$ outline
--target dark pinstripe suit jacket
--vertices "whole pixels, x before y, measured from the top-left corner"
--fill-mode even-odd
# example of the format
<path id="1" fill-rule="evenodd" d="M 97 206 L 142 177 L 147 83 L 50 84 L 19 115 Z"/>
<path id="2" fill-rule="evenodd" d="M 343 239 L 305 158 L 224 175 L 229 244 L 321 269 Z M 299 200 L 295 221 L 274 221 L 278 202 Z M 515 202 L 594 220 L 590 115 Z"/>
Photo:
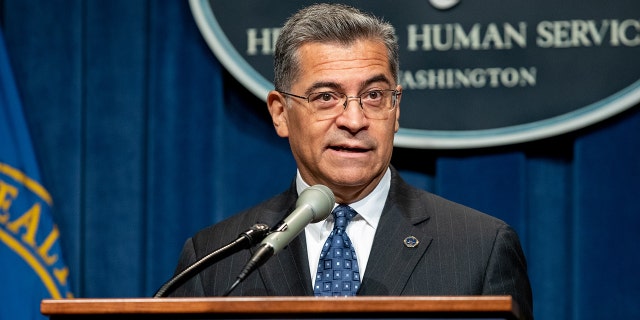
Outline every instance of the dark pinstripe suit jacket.
<path id="1" fill-rule="evenodd" d="M 391 188 L 376 233 L 370 256 L 358 295 L 511 295 L 518 302 L 524 320 L 532 317 L 532 294 L 527 274 L 525 258 L 517 236 L 513 229 L 500 220 L 410 186 L 403 181 L 392 167 Z M 293 210 L 298 195 L 293 185 L 289 190 L 259 205 L 200 231 L 186 242 L 177 267 L 178 272 L 200 258 L 237 238 L 239 234 L 256 223 L 264 223 L 273 227 Z M 231 295 L 256 296 L 308 296 L 313 295 L 304 236 L 302 232 L 290 245 L 268 261 L 233 291 Z M 245 250 L 208 268 L 177 289 L 171 296 L 221 296 L 232 283 L 252 253 Z M 415 236 L 420 242 L 416 248 L 405 247 L 403 240 L 409 236 Z"/>

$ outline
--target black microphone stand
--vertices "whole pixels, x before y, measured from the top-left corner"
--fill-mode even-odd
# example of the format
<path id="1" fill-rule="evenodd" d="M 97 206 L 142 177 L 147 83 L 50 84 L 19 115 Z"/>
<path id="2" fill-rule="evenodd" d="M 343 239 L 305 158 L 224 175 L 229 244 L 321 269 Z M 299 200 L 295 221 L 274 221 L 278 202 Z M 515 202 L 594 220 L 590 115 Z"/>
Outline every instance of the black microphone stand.
<path id="1" fill-rule="evenodd" d="M 247 249 L 262 241 L 268 234 L 270 230 L 268 226 L 264 224 L 256 224 L 250 229 L 239 235 L 239 238 L 207 255 L 197 261 L 178 274 L 174 276 L 161 287 L 153 296 L 155 298 L 165 297 L 179 286 L 207 267 L 243 249 Z"/>

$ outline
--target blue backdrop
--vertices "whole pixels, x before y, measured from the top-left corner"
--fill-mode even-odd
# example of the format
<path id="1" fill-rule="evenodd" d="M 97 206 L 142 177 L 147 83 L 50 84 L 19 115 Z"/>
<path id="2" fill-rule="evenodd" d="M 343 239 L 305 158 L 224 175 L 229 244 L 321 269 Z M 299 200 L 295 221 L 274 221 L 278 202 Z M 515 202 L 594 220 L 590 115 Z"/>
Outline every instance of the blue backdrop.
<path id="1" fill-rule="evenodd" d="M 195 25 L 187 1 L 78 1 L 3 0 L 0 7 L 3 27 L 11 62 L 44 182 L 54 199 L 54 217 L 60 228 L 63 249 L 71 274 L 72 288 L 76 297 L 148 297 L 171 275 L 184 240 L 199 229 L 265 199 L 289 186 L 296 169 L 286 141 L 276 137 L 263 102 L 247 91 L 224 70 L 208 48 Z M 536 142 L 498 148 L 458 151 L 440 151 L 396 149 L 392 162 L 412 184 L 502 218 L 518 230 L 528 259 L 534 294 L 535 313 L 538 319 L 640 318 L 640 255 L 637 245 L 640 240 L 640 108 L 635 107 L 621 115 L 578 132 Z"/>

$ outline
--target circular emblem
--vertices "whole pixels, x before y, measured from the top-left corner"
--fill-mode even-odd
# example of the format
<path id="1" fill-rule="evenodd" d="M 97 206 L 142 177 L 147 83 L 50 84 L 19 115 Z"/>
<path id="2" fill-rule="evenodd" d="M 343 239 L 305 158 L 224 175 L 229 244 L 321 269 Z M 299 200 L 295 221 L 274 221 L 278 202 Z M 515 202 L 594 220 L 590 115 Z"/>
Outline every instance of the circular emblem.
<path id="1" fill-rule="evenodd" d="M 587 0 L 572 5 L 552 0 L 529 1 L 521 0 L 510 1 L 430 0 L 410 2 L 400 7 L 395 1 L 342 1 L 383 18 L 395 26 L 400 48 L 400 65 L 399 82 L 403 87 L 400 122 L 401 127 L 395 138 L 395 145 L 401 147 L 445 149 L 486 147 L 525 142 L 545 138 L 579 129 L 608 118 L 637 104 L 640 100 L 640 24 L 636 13 L 640 11 L 640 0 L 619 0 L 615 5 L 597 0 Z M 302 7 L 316 1 L 279 2 L 268 0 L 235 2 L 229 1 L 190 0 L 192 11 L 202 34 L 221 63 L 248 89 L 263 100 L 273 88 L 273 48 L 281 26 L 288 17 Z"/>
<path id="2" fill-rule="evenodd" d="M 419 240 L 414 236 L 410 236 L 406 238 L 405 238 L 403 242 L 406 247 L 411 248 L 417 247 L 419 243 Z"/>
<path id="3" fill-rule="evenodd" d="M 429 0 L 430 4 L 436 8 L 442 10 L 450 9 L 451 8 L 457 4 L 458 4 L 460 0 Z"/>

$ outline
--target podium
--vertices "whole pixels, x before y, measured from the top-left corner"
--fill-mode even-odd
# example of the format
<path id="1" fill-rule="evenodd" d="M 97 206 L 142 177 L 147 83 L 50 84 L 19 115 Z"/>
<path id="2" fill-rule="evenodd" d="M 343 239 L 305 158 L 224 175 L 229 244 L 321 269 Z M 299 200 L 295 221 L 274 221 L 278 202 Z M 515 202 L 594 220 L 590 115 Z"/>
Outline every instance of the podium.
<path id="1" fill-rule="evenodd" d="M 517 305 L 510 296 L 458 296 L 436 297 L 432 296 L 398 297 L 366 297 L 256 297 L 194 298 L 154 298 L 98 299 L 65 299 L 55 300 L 49 299 L 41 301 L 41 312 L 53 320 L 90 319 L 452 319 L 518 319 L 519 313 Z"/>

